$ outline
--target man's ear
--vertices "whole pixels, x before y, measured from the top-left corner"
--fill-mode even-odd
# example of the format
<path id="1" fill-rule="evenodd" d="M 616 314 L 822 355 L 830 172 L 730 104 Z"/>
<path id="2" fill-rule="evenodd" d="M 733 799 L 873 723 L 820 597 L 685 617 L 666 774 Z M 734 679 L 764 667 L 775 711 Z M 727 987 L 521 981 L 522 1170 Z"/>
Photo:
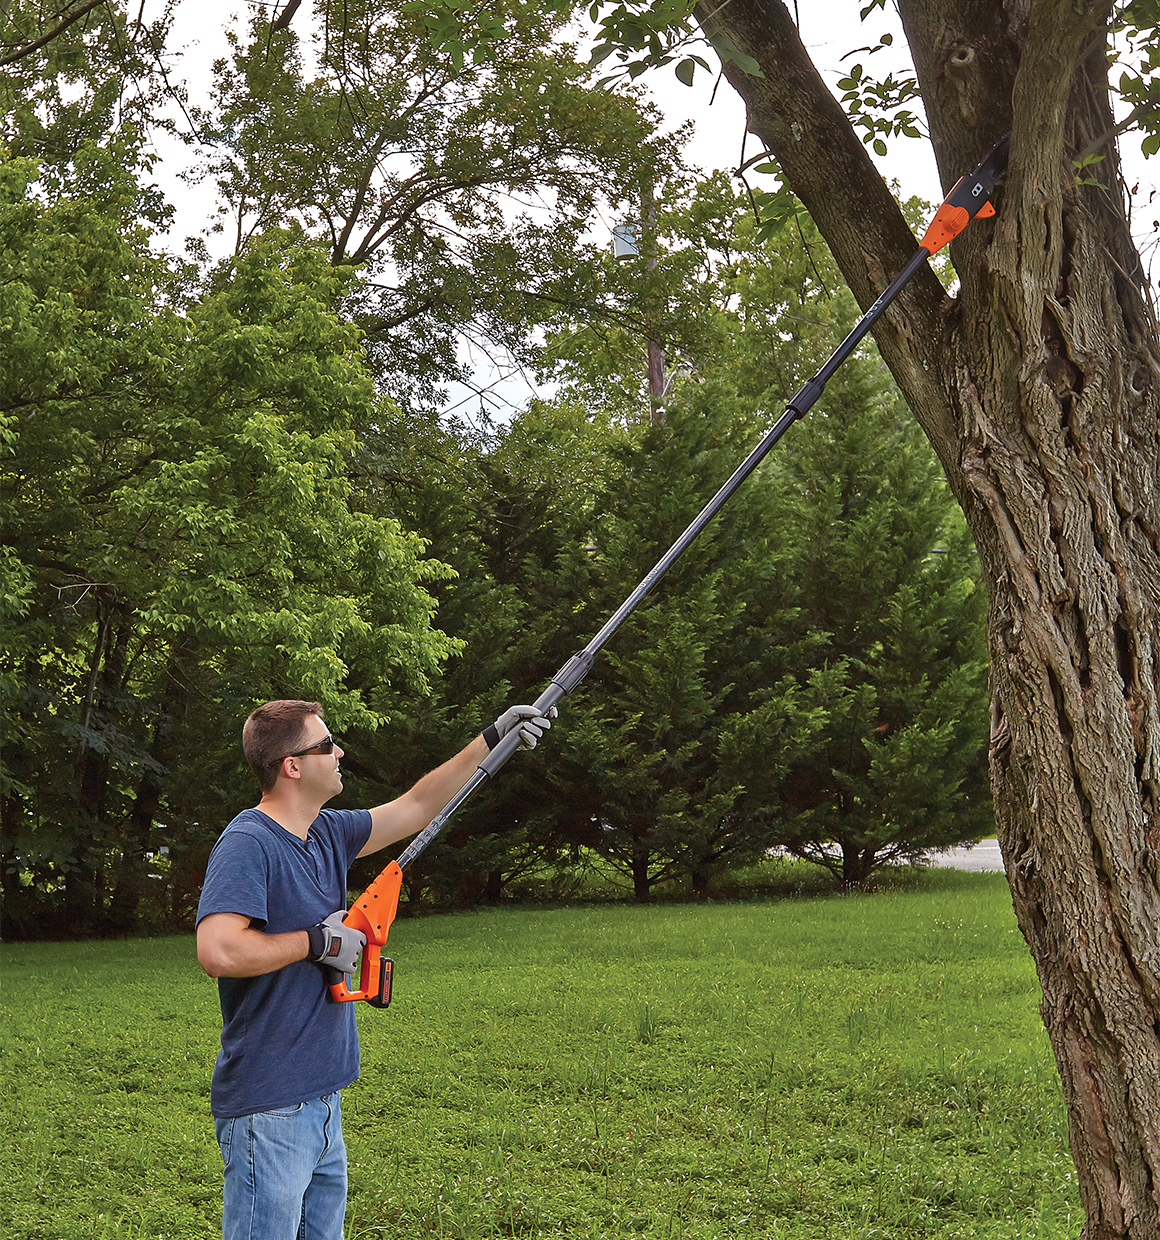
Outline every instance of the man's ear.
<path id="1" fill-rule="evenodd" d="M 301 778 L 302 771 L 297 759 L 293 757 L 286 757 L 282 761 L 279 774 L 287 778 L 296 780 Z"/>

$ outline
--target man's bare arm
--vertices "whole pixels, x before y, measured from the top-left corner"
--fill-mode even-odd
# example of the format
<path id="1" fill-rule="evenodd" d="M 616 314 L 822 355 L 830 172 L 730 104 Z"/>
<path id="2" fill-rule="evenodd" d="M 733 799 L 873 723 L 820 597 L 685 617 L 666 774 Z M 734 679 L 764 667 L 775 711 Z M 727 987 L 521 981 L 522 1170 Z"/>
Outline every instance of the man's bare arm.
<path id="1" fill-rule="evenodd" d="M 197 955 L 202 968 L 210 977 L 250 977 L 272 972 L 288 964 L 307 959 L 310 951 L 309 935 L 305 929 L 279 934 L 267 934 L 252 927 L 249 918 L 235 913 L 215 913 L 204 917 L 197 927 Z"/>
<path id="2" fill-rule="evenodd" d="M 471 776 L 489 750 L 481 734 L 455 756 L 423 777 L 410 789 L 396 799 L 371 809 L 372 827 L 369 839 L 358 855 L 363 856 L 373 853 L 389 844 L 413 835 L 424 829 L 447 802 Z"/>
<path id="3" fill-rule="evenodd" d="M 450 799 L 468 780 L 491 748 L 512 729 L 519 728 L 521 733 L 521 748 L 533 748 L 558 713 L 553 705 L 545 716 L 535 705 L 518 705 L 510 708 L 454 757 L 422 778 L 406 793 L 392 801 L 371 809 L 372 829 L 368 841 L 358 855 L 363 856 L 374 852 L 389 844 L 422 831 Z"/>

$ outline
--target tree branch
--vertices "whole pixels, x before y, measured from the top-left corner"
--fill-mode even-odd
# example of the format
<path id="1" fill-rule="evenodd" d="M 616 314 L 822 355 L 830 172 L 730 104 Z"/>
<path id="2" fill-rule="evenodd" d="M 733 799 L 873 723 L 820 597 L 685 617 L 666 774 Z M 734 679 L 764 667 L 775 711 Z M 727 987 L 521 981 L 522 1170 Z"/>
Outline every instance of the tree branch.
<path id="1" fill-rule="evenodd" d="M 838 101 L 823 82 L 782 0 L 736 0 L 713 11 L 711 4 L 698 4 L 694 13 L 706 34 L 755 59 L 763 76 L 746 73 L 734 58 L 723 59 L 723 72 L 746 103 L 748 127 L 776 157 L 789 184 L 812 216 L 861 307 L 867 309 L 915 252 L 918 244 L 892 195 Z M 924 266 L 874 328 L 874 335 L 886 363 L 945 464 L 956 459 L 957 443 L 952 415 L 941 383 L 944 292 L 933 272 Z"/>
<path id="2" fill-rule="evenodd" d="M 290 23 L 294 15 L 300 6 L 302 0 L 289 0 L 286 6 L 272 24 L 271 30 L 285 31 L 289 29 Z"/>
<path id="3" fill-rule="evenodd" d="M 82 7 L 62 20 L 58 25 L 31 43 L 0 59 L 0 67 L 13 64 L 43 47 L 82 17 L 108 0 L 89 0 Z"/>

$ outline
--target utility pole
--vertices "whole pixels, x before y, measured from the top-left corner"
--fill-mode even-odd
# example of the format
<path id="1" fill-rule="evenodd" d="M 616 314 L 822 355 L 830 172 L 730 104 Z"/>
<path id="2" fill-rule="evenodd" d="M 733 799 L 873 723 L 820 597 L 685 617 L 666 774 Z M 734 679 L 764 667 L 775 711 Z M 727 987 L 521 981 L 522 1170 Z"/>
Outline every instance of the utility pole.
<path id="1" fill-rule="evenodd" d="M 663 399 L 665 387 L 665 355 L 660 345 L 650 337 L 647 342 L 648 377 L 650 404 L 650 422 L 654 426 L 664 423 Z"/>
<path id="2" fill-rule="evenodd" d="M 646 270 L 650 272 L 656 269 L 658 262 L 656 239 L 656 213 L 651 181 L 642 189 L 641 222 L 639 226 L 629 223 L 617 225 L 613 230 L 613 253 L 618 260 L 638 258 L 643 250 L 646 260 Z M 655 297 L 649 293 L 645 306 L 645 327 L 648 389 L 651 425 L 655 426 L 664 423 L 663 399 L 666 383 L 666 363 L 664 351 L 656 338 L 655 322 L 656 306 Z"/>
<path id="3" fill-rule="evenodd" d="M 645 319 L 650 420 L 652 426 L 662 425 L 665 419 L 663 403 L 665 388 L 665 357 L 663 349 L 655 338 L 655 298 L 650 294 L 646 307 Z M 652 179 L 645 182 L 642 194 L 642 221 L 647 270 L 654 271 L 658 264 L 656 237 L 656 214 Z"/>

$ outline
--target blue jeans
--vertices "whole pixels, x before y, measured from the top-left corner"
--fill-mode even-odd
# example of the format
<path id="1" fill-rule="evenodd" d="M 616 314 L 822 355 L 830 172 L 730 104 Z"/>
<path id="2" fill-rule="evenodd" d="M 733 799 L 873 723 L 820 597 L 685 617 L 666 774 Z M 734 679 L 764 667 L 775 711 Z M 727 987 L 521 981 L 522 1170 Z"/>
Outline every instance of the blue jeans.
<path id="1" fill-rule="evenodd" d="M 335 1092 L 322 1098 L 280 1109 L 214 1122 L 224 1163 L 223 1240 L 342 1240 L 347 1190 L 347 1163 L 341 1123 L 340 1094 Z"/>

